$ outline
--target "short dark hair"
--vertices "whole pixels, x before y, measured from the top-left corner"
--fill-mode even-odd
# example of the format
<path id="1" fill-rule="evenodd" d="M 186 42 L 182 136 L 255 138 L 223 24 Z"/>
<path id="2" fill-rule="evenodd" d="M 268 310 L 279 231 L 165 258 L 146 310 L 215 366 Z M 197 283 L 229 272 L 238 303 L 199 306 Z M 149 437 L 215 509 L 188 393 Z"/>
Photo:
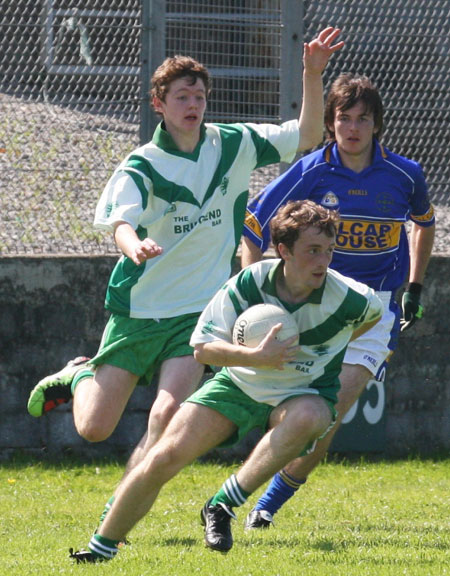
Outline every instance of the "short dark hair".
<path id="1" fill-rule="evenodd" d="M 335 134 L 333 128 L 337 108 L 343 111 L 348 110 L 359 102 L 363 102 L 367 113 L 372 113 L 374 118 L 375 132 L 376 137 L 380 140 L 383 129 L 383 106 L 381 97 L 377 88 L 367 76 L 362 76 L 349 73 L 343 73 L 332 84 L 326 100 L 324 118 L 328 140 L 335 141 Z"/>
<path id="2" fill-rule="evenodd" d="M 335 210 L 329 210 L 309 200 L 302 201 L 290 201 L 279 209 L 277 213 L 270 223 L 271 238 L 278 256 L 280 256 L 278 249 L 278 244 L 283 243 L 291 252 L 295 243 L 300 236 L 301 230 L 312 226 L 316 227 L 330 237 L 336 236 L 337 230 L 337 226 L 339 219 L 339 213 Z"/>
<path id="3" fill-rule="evenodd" d="M 205 88 L 207 98 L 211 90 L 211 80 L 209 72 L 207 68 L 192 57 L 180 55 L 166 58 L 160 66 L 155 71 L 152 77 L 151 84 L 151 90 L 150 94 L 152 98 L 156 97 L 164 102 L 170 87 L 171 83 L 180 78 L 186 77 L 190 78 L 192 86 L 199 79 L 203 81 Z"/>

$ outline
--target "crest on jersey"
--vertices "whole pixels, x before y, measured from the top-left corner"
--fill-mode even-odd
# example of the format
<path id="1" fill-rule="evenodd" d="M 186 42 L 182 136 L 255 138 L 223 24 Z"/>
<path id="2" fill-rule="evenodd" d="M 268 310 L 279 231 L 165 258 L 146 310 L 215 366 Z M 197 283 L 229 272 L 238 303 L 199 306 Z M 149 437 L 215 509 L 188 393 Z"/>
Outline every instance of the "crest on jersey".
<path id="1" fill-rule="evenodd" d="M 339 203 L 339 201 L 337 197 L 332 191 L 328 191 L 323 197 L 321 201 L 321 205 L 327 208 L 334 209 L 338 207 Z"/>
<path id="2" fill-rule="evenodd" d="M 221 182 L 220 187 L 220 188 L 222 195 L 225 195 L 227 192 L 228 191 L 229 179 L 227 176 L 224 176 Z"/>
<path id="3" fill-rule="evenodd" d="M 329 346 L 325 344 L 320 344 L 320 345 L 313 347 L 314 352 L 319 356 L 323 356 L 328 354 L 329 352 Z"/>
<path id="4" fill-rule="evenodd" d="M 382 192 L 376 196 L 376 205 L 380 212 L 385 213 L 390 213 L 395 202 L 393 196 L 386 192 Z"/>

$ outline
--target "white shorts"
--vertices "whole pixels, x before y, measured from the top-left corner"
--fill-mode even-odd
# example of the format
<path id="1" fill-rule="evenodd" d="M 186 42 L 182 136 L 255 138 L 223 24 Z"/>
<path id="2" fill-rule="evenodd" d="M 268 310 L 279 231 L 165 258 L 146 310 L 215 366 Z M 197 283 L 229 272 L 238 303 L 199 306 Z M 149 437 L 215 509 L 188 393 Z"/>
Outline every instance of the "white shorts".
<path id="1" fill-rule="evenodd" d="M 391 302 L 392 296 L 392 292 L 388 291 L 380 291 L 376 293 L 382 302 L 384 309 L 382 317 L 377 324 L 364 334 L 355 340 L 349 343 L 343 362 L 346 364 L 357 364 L 365 367 L 376 377 L 395 348 L 398 335 L 398 321 L 399 313 L 398 306 L 395 302 Z"/>

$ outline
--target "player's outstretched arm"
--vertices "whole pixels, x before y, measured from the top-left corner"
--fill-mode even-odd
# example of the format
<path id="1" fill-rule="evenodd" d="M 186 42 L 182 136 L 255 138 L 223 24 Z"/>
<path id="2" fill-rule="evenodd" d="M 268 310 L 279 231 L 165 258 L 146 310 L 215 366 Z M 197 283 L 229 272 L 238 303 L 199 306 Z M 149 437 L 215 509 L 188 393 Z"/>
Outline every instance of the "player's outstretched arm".
<path id="1" fill-rule="evenodd" d="M 137 265 L 141 264 L 147 260 L 160 255 L 163 250 L 156 242 L 149 238 L 142 240 L 140 240 L 132 226 L 125 222 L 119 222 L 115 228 L 114 235 L 115 241 L 119 249 Z"/>
<path id="2" fill-rule="evenodd" d="M 338 28 L 327 27 L 312 41 L 304 44 L 303 63 L 303 98 L 299 121 L 300 132 L 299 151 L 312 148 L 323 141 L 323 117 L 324 113 L 323 100 L 323 87 L 322 74 L 332 54 L 341 49 L 345 43 L 342 41 L 333 44 L 341 32 Z"/>

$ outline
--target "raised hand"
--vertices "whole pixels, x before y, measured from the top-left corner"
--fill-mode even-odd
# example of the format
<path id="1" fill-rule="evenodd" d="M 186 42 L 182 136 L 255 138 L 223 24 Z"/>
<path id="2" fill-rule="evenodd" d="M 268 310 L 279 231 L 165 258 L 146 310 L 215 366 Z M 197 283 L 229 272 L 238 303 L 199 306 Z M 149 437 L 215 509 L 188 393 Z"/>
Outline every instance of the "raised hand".
<path id="1" fill-rule="evenodd" d="M 304 51 L 303 58 L 304 68 L 306 73 L 317 73 L 321 74 L 325 68 L 331 55 L 342 48 L 344 44 L 344 40 L 333 44 L 333 43 L 340 34 L 340 29 L 336 28 L 330 26 L 321 31 L 317 37 L 310 42 L 304 44 Z"/>

